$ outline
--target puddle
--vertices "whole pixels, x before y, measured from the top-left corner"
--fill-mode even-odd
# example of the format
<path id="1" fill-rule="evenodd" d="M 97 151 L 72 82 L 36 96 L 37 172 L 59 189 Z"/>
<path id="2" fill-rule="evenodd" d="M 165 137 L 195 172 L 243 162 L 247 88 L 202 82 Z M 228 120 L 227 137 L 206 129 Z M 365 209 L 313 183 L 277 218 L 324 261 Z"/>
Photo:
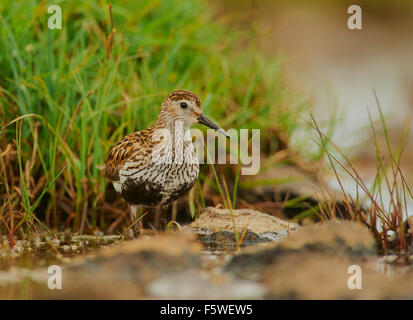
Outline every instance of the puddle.
<path id="1" fill-rule="evenodd" d="M 7 239 L 3 238 L 0 245 L 0 271 L 5 271 L 11 268 L 31 269 L 45 267 L 50 265 L 68 262 L 74 257 L 92 252 L 98 249 L 118 242 L 120 236 L 114 235 L 101 236 L 85 235 L 79 235 L 75 234 L 71 236 L 69 241 L 66 234 L 60 234 L 56 240 L 49 237 L 38 237 L 33 240 L 18 240 L 14 247 L 10 248 Z"/>

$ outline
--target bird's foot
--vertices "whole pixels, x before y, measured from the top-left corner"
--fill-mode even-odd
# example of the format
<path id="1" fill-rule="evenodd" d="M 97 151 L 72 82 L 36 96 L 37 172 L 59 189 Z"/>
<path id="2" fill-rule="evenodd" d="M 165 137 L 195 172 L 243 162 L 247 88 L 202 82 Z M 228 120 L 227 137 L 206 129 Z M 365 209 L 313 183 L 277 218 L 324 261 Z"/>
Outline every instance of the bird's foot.
<path id="1" fill-rule="evenodd" d="M 139 223 L 135 223 L 132 228 L 132 232 L 133 238 L 134 239 L 140 238 L 139 237 L 141 233 L 141 231 Z"/>

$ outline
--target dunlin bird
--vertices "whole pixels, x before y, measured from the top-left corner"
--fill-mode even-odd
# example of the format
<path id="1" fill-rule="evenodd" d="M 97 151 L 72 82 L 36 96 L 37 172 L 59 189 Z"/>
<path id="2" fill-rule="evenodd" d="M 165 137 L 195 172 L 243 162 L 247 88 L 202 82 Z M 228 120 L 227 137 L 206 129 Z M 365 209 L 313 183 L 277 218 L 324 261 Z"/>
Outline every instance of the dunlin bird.
<path id="1" fill-rule="evenodd" d="M 199 173 L 199 164 L 192 141 L 187 139 L 190 126 L 199 123 L 207 126 L 229 137 L 227 133 L 202 113 L 200 98 L 192 92 L 184 90 L 177 90 L 169 94 L 162 102 L 160 113 L 154 126 L 128 135 L 110 149 L 109 155 L 105 165 L 105 175 L 112 183 L 115 189 L 129 204 L 132 218 L 135 222 L 138 206 L 154 206 L 167 205 L 186 194 L 194 185 Z M 181 147 L 181 157 L 177 156 L 177 149 Z M 171 139 L 165 138 L 165 133 L 169 134 Z M 170 157 L 165 157 L 165 152 L 170 153 Z M 160 159 L 167 159 L 170 161 L 157 161 Z M 179 130 L 177 124 L 182 125 Z M 135 234 L 139 231 L 135 229 Z"/>

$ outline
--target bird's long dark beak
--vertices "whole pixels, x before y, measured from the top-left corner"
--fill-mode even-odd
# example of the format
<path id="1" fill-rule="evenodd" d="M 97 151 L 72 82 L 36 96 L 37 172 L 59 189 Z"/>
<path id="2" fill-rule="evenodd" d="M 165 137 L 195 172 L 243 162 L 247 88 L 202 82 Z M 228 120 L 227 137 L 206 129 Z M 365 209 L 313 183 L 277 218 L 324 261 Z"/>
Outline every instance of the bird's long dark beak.
<path id="1" fill-rule="evenodd" d="M 230 137 L 223 129 L 213 122 L 202 113 L 201 114 L 198 118 L 198 122 L 210 128 L 214 129 L 218 132 L 222 134 L 227 138 L 231 138 Z"/>

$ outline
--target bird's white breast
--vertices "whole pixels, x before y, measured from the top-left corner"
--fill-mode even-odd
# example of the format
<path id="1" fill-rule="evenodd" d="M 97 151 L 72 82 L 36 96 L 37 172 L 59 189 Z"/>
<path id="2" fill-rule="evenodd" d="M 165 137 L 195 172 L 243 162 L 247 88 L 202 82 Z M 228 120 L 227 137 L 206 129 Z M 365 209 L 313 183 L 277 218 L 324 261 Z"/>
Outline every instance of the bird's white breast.
<path id="1" fill-rule="evenodd" d="M 183 156 L 181 157 L 173 156 L 171 161 L 165 163 L 153 160 L 152 157 L 138 155 L 132 159 L 126 162 L 120 171 L 120 185 L 114 186 L 117 191 L 122 189 L 122 186 L 127 179 L 158 185 L 160 189 L 166 192 L 173 192 L 194 183 L 198 176 L 199 172 L 199 163 L 192 143 L 185 143 L 183 149 Z"/>

